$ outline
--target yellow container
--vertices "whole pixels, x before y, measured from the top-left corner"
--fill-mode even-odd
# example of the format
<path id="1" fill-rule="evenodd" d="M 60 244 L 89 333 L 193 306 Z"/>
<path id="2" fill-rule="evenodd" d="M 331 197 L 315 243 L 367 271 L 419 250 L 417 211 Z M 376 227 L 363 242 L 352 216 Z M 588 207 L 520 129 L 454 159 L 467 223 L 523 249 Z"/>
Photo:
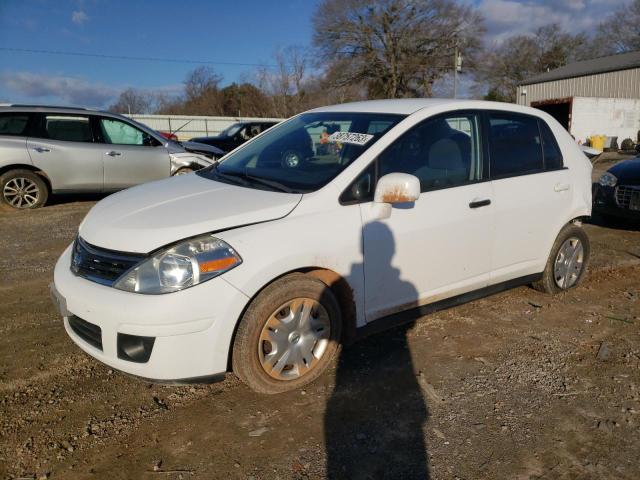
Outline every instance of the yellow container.
<path id="1" fill-rule="evenodd" d="M 606 140 L 606 136 L 604 135 L 591 135 L 593 136 L 589 137 L 591 147 L 594 149 L 602 151 L 604 150 L 604 148 Z"/>

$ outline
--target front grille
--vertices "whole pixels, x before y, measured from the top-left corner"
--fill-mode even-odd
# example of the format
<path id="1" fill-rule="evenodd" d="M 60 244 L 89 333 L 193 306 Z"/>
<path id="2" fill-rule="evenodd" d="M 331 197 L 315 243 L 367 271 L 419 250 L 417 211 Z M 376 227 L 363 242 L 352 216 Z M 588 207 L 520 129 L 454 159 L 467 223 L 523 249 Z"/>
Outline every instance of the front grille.
<path id="1" fill-rule="evenodd" d="M 102 341 L 101 328 L 78 317 L 73 315 L 68 318 L 69 325 L 76 335 L 83 339 L 87 343 L 100 350 L 103 350 Z"/>
<path id="2" fill-rule="evenodd" d="M 616 198 L 616 202 L 620 207 L 625 208 L 629 208 L 631 201 L 633 195 L 640 196 L 640 186 L 629 186 L 621 185 L 616 188 L 615 194 Z"/>
<path id="3" fill-rule="evenodd" d="M 78 236 L 74 243 L 71 264 L 71 270 L 76 275 L 101 284 L 111 286 L 123 274 L 143 259 L 145 255 L 118 252 L 93 246 L 87 243 Z"/>

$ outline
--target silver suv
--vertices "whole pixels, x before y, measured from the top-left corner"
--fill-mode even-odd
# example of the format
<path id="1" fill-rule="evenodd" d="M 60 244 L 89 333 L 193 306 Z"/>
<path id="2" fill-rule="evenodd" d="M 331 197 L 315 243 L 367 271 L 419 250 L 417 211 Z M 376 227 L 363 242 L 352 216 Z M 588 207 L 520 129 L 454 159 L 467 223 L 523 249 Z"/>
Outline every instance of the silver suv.
<path id="1" fill-rule="evenodd" d="M 210 165 L 222 152 L 208 145 L 184 144 L 167 140 L 154 130 L 123 116 L 106 112 L 75 108 L 12 105 L 0 108 L 0 202 L 15 208 L 36 208 L 44 205 L 50 193 L 112 192 L 145 182 L 185 173 Z"/>

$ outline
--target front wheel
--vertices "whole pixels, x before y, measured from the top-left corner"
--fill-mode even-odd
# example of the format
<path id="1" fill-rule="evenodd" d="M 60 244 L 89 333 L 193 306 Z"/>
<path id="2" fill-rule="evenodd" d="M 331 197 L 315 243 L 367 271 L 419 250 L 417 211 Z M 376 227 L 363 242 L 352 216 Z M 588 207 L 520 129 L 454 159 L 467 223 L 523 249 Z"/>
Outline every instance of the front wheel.
<path id="1" fill-rule="evenodd" d="M 341 332 L 341 314 L 337 300 L 328 286 L 319 280 L 300 273 L 284 276 L 267 287 L 251 302 L 240 323 L 233 346 L 232 365 L 234 373 L 253 390 L 262 393 L 272 394 L 293 390 L 309 383 L 318 377 L 330 363 L 338 348 Z"/>
<path id="2" fill-rule="evenodd" d="M 562 229 L 554 244 L 541 279 L 533 284 L 534 288 L 543 292 L 554 294 L 577 286 L 583 278 L 589 262 L 590 254 L 590 243 L 587 235 L 583 228 L 575 224 L 569 224 Z"/>

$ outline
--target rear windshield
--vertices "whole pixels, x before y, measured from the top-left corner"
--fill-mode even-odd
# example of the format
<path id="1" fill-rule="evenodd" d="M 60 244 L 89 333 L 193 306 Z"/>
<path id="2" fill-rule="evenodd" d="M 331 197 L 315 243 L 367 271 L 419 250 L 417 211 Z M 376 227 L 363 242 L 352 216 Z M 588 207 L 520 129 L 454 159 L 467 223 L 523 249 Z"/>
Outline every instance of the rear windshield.
<path id="1" fill-rule="evenodd" d="M 400 115 L 365 113 L 322 112 L 304 114 L 277 125 L 228 156 L 218 165 L 197 172 L 203 177 L 253 188 L 302 193 L 311 192 L 323 187 L 355 160 L 404 117 Z"/>

